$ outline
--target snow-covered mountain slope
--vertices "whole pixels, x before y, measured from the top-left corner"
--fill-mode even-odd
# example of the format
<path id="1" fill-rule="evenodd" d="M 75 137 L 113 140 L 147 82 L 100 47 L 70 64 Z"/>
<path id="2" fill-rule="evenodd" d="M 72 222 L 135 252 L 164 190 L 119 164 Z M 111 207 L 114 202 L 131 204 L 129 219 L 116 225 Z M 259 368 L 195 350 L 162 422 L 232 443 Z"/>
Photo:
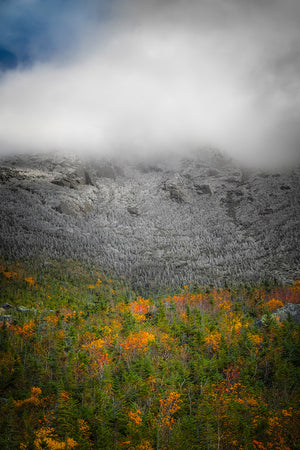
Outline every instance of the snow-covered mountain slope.
<path id="1" fill-rule="evenodd" d="M 285 283 L 300 278 L 299 226 L 300 220 L 300 169 L 296 168 L 279 173 L 261 173 L 243 170 L 218 155 L 208 158 L 201 156 L 183 160 L 152 162 L 120 162 L 104 160 L 82 161 L 76 157 L 40 156 L 16 156 L 0 160 L 0 200 L 1 208 L 0 231 L 1 255 L 15 259 L 33 256 L 42 263 L 51 258 L 78 258 L 112 270 L 149 289 L 165 285 L 184 284 L 190 281 L 205 284 L 212 283 L 222 285 L 226 282 L 255 282 L 272 277 Z"/>

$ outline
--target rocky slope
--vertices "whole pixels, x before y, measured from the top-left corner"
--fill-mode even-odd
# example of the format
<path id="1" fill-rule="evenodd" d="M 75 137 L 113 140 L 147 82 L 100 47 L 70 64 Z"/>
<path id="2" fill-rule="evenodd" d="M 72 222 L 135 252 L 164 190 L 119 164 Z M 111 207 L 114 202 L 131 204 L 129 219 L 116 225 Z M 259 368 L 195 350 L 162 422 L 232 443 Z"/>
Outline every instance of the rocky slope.
<path id="1" fill-rule="evenodd" d="M 211 156 L 201 154 L 190 159 L 154 162 L 120 162 L 104 160 L 82 161 L 75 157 L 45 156 L 16 156 L 0 160 L 0 200 L 1 208 L 0 231 L 1 255 L 12 258 L 34 257 L 45 263 L 49 258 L 72 257 L 96 263 L 149 288 L 194 281 L 201 284 L 212 283 L 222 285 L 226 282 L 257 282 L 264 279 L 275 278 L 282 282 L 290 282 L 300 277 L 299 260 L 299 212 L 300 172 L 299 168 L 279 173 L 260 173 L 242 170 L 218 154 Z"/>

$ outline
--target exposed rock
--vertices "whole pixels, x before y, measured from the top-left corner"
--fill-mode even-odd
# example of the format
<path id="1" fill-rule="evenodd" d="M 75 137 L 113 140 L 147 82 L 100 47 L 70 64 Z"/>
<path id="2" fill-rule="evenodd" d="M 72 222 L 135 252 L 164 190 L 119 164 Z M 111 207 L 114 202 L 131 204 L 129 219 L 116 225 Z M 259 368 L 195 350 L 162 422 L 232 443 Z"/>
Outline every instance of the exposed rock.
<path id="1" fill-rule="evenodd" d="M 2 315 L 0 316 L 0 320 L 1 320 L 5 322 L 11 322 L 12 320 L 12 316 L 10 315 Z"/>
<path id="2" fill-rule="evenodd" d="M 163 190 L 168 192 L 170 196 L 170 199 L 176 201 L 177 203 L 181 203 L 185 201 L 185 193 L 183 187 L 183 183 L 180 181 L 173 181 L 169 180 L 165 182 L 163 186 Z"/>
<path id="3" fill-rule="evenodd" d="M 37 310 L 25 307 L 21 305 L 16 308 L 18 312 L 24 313 L 31 312 L 35 312 L 33 313 L 37 312 Z"/>
<path id="4" fill-rule="evenodd" d="M 76 173 L 73 173 L 61 178 L 54 179 L 52 182 L 52 183 L 57 185 L 59 186 L 66 187 L 72 189 L 78 189 L 79 184 L 83 184 L 83 180 L 78 177 Z"/>
<path id="5" fill-rule="evenodd" d="M 62 176 L 57 177 L 51 181 L 51 183 L 59 186 L 66 187 L 72 189 L 78 189 L 80 186 L 87 185 L 95 186 L 95 182 L 91 173 L 91 172 L 86 169 L 82 168 L 78 168 L 74 171 L 72 171 Z"/>
<path id="6" fill-rule="evenodd" d="M 14 307 L 8 303 L 3 303 L 0 307 L 6 310 L 7 309 L 11 309 Z"/>
<path id="7" fill-rule="evenodd" d="M 129 206 L 127 209 L 127 210 L 130 214 L 134 216 L 138 216 L 140 215 L 140 211 L 139 211 L 138 207 L 134 206 Z"/>
<path id="8" fill-rule="evenodd" d="M 76 216 L 76 213 L 73 206 L 70 204 L 63 201 L 61 203 L 54 208 L 59 212 L 59 213 L 68 215 L 72 216 Z"/>
<path id="9" fill-rule="evenodd" d="M 212 195 L 212 192 L 210 186 L 207 184 L 196 184 L 194 185 L 196 192 L 200 195 L 207 194 Z"/>
<path id="10" fill-rule="evenodd" d="M 84 173 L 85 177 L 85 184 L 88 185 L 95 186 L 95 181 L 94 181 L 92 176 L 91 173 L 86 170 L 85 171 Z"/>
<path id="11" fill-rule="evenodd" d="M 214 176 L 212 177 L 219 176 L 220 176 L 220 171 L 214 168 L 210 168 L 208 171 L 208 176 Z"/>
<path id="12" fill-rule="evenodd" d="M 298 304 L 288 303 L 288 304 L 272 313 L 272 317 L 280 319 L 279 320 L 279 322 L 286 320 L 290 317 L 295 323 L 299 323 L 300 321 L 300 304 Z"/>
<path id="13" fill-rule="evenodd" d="M 284 306 L 278 309 L 271 314 L 270 317 L 279 321 L 280 322 L 282 322 L 290 318 L 291 319 L 297 324 L 300 323 L 300 304 L 297 304 L 289 303 Z M 268 315 L 264 315 L 259 319 L 255 322 L 255 325 L 259 327 L 263 326 L 267 323 L 268 319 Z"/>
<path id="14" fill-rule="evenodd" d="M 271 214 L 273 213 L 273 209 L 271 208 L 265 208 L 262 212 L 261 210 L 259 214 L 262 215 L 266 215 Z"/>
<path id="15" fill-rule="evenodd" d="M 18 171 L 14 169 L 5 167 L 1 167 L 0 170 L 0 183 L 5 183 L 9 181 L 10 179 L 14 178 L 18 178 L 20 175 L 19 171 Z"/>

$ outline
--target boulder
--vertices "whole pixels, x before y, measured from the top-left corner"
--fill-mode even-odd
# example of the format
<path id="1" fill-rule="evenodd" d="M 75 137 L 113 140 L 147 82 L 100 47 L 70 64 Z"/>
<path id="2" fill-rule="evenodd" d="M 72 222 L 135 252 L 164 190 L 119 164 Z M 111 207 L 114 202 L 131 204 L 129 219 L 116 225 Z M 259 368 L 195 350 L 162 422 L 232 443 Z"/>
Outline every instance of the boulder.
<path id="1" fill-rule="evenodd" d="M 80 184 L 84 184 L 82 179 L 81 179 L 74 173 L 75 174 L 70 174 L 63 177 L 54 179 L 51 183 L 59 186 L 66 187 L 72 189 L 78 189 L 78 188 Z"/>
<path id="2" fill-rule="evenodd" d="M 4 304 L 0 305 L 1 308 L 6 309 L 11 309 L 14 307 L 8 303 L 2 303 Z"/>
<path id="3" fill-rule="evenodd" d="M 139 211 L 138 207 L 134 206 L 130 206 L 126 208 L 128 209 L 127 210 L 129 213 L 130 214 L 134 216 L 138 216 L 140 215 L 140 211 Z"/>
<path id="4" fill-rule="evenodd" d="M 177 203 L 181 203 L 185 201 L 185 195 L 183 187 L 183 184 L 179 181 L 176 180 L 174 181 L 169 180 L 165 182 L 163 186 L 163 190 L 168 192 L 170 196 L 170 199 L 177 202 Z"/>
<path id="5" fill-rule="evenodd" d="M 212 193 L 210 186 L 207 184 L 194 184 L 195 189 L 197 193 L 198 194 L 200 195 L 207 194 L 211 195 Z"/>
<path id="6" fill-rule="evenodd" d="M 300 304 L 297 304 L 289 303 L 284 306 L 274 311 L 270 316 L 272 318 L 280 322 L 280 323 L 290 318 L 292 320 L 297 324 L 300 323 Z M 260 327 L 264 326 L 267 322 L 268 321 L 268 317 L 269 316 L 265 315 L 258 319 L 255 323 L 256 326 Z"/>
<path id="7" fill-rule="evenodd" d="M 36 312 L 36 310 L 33 310 L 29 308 L 25 307 L 21 305 L 17 307 L 17 311 L 24 313 L 31 312 Z"/>
<path id="8" fill-rule="evenodd" d="M 1 321 L 8 322 L 12 322 L 12 316 L 10 315 L 1 315 L 0 318 Z"/>
<path id="9" fill-rule="evenodd" d="M 271 316 L 278 319 L 280 323 L 289 318 L 291 318 L 296 324 L 300 323 L 300 304 L 287 303 L 285 306 L 278 309 L 274 312 L 273 312 Z"/>

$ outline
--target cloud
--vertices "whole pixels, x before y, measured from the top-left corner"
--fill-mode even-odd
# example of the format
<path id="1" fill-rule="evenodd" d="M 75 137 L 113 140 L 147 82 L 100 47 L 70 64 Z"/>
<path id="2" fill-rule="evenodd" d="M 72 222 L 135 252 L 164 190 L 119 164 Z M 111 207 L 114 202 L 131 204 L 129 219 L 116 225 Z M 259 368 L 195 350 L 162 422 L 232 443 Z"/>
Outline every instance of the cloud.
<path id="1" fill-rule="evenodd" d="M 217 0 L 187 1 L 129 0 L 125 2 L 111 2 L 109 7 L 90 0 L 84 8 L 76 1 L 74 9 L 69 5 L 59 14 L 59 1 L 53 2 L 46 43 L 55 35 L 55 18 L 59 25 L 57 30 L 72 30 L 71 37 L 64 39 L 65 31 L 57 32 L 54 49 L 46 58 L 42 56 L 44 50 L 34 45 L 35 37 L 31 38 L 31 65 L 5 72 L 0 79 L 0 144 L 2 151 L 39 151 L 58 150 L 97 154 L 156 155 L 173 152 L 185 155 L 188 151 L 204 146 L 216 147 L 247 163 L 262 164 L 292 164 L 299 156 L 300 133 L 299 129 L 300 105 L 299 57 L 300 35 L 298 24 L 300 17 L 300 3 L 296 0 Z M 42 1 L 29 2 L 33 11 L 45 17 Z"/>

